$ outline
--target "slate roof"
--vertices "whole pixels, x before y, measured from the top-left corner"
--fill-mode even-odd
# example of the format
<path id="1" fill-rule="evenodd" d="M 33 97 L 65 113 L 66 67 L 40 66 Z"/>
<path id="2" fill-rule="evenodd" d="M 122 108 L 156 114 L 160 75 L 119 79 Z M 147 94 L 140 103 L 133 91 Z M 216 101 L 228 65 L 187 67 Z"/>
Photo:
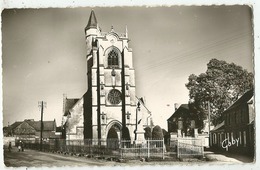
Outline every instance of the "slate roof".
<path id="1" fill-rule="evenodd" d="M 64 116 L 67 116 L 69 114 L 69 110 L 74 106 L 79 99 L 70 99 L 66 98 L 64 102 L 65 102 L 64 108 L 65 106 L 64 111 Z"/>
<path id="2" fill-rule="evenodd" d="M 177 110 L 172 114 L 170 118 L 167 119 L 167 121 L 169 121 L 174 117 L 176 117 L 178 113 L 182 111 L 182 112 L 186 114 L 190 114 L 189 105 L 187 104 L 181 104 Z"/>
<path id="3" fill-rule="evenodd" d="M 11 126 L 10 124 L 10 129 L 14 129 L 15 128 L 24 122 L 22 121 L 17 121 L 19 122 L 14 122 Z"/>
<path id="4" fill-rule="evenodd" d="M 43 131 L 55 131 L 56 122 L 54 121 L 43 121 Z M 41 129 L 41 121 L 26 121 L 27 123 L 33 127 L 36 131 L 40 131 Z"/>
<path id="5" fill-rule="evenodd" d="M 41 129 L 41 121 L 30 121 L 26 120 L 24 121 L 20 121 L 16 122 L 11 125 L 10 124 L 9 130 L 15 129 L 18 126 L 24 122 L 28 123 L 31 126 L 37 131 L 40 131 Z M 43 121 L 43 131 L 55 131 L 56 123 L 55 121 Z"/>
<path id="6" fill-rule="evenodd" d="M 87 25 L 85 29 L 93 28 L 97 28 L 97 20 L 95 14 L 93 10 L 91 10 L 91 12 L 89 20 Z"/>
<path id="7" fill-rule="evenodd" d="M 248 91 L 237 100 L 228 108 L 222 113 L 225 113 L 230 110 L 237 107 L 238 106 L 248 102 L 253 96 L 254 94 L 253 90 L 250 90 Z"/>

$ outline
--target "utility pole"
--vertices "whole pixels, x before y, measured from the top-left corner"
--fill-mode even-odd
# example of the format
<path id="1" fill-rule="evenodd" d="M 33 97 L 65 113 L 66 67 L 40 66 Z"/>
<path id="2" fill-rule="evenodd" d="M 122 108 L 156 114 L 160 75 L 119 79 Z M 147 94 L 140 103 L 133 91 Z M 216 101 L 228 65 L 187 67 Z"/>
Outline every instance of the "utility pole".
<path id="1" fill-rule="evenodd" d="M 209 132 L 208 130 L 209 140 L 209 146 L 210 144 L 210 122 L 211 124 L 210 115 L 210 101 L 208 101 L 208 128 Z"/>
<path id="2" fill-rule="evenodd" d="M 43 135 L 42 137 L 43 131 L 43 109 L 46 108 L 46 104 L 47 106 L 46 102 L 40 101 L 38 102 L 38 106 L 41 110 L 41 124 L 40 139 L 40 151 L 42 151 L 42 141 Z"/>

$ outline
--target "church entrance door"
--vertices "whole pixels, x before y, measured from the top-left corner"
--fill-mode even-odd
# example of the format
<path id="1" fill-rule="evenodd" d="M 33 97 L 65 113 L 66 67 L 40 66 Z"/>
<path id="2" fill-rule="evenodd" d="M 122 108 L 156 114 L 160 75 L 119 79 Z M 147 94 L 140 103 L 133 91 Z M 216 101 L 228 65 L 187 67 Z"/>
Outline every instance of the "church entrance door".
<path id="1" fill-rule="evenodd" d="M 118 149 L 119 147 L 119 142 L 121 134 L 120 126 L 116 124 L 115 124 L 111 126 L 108 132 L 107 137 L 107 148 L 114 149 Z"/>

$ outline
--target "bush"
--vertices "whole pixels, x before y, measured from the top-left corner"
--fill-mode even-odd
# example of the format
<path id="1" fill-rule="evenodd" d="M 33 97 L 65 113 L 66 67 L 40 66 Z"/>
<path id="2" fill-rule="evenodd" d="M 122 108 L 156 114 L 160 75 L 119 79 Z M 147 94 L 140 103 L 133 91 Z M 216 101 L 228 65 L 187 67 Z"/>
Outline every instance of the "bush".
<path id="1" fill-rule="evenodd" d="M 154 127 L 152 133 L 152 139 L 163 139 L 163 132 L 160 126 L 159 127 L 158 125 Z"/>
<path id="2" fill-rule="evenodd" d="M 143 130 L 145 130 L 145 135 L 144 133 L 145 139 L 151 139 L 152 137 L 152 131 L 150 127 L 147 127 Z"/>

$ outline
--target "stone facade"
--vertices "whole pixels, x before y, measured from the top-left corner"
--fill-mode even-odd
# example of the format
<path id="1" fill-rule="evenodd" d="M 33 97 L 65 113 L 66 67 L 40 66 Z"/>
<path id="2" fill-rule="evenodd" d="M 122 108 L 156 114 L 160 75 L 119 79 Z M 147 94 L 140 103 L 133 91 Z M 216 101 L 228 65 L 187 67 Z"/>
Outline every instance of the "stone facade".
<path id="1" fill-rule="evenodd" d="M 67 131 L 66 135 L 66 139 L 73 140 L 75 140 L 84 139 L 84 135 L 83 133 L 84 129 L 84 125 L 83 108 L 83 98 L 82 98 L 78 100 L 69 111 L 70 115 L 68 116 L 68 120 L 66 126 L 66 131 Z"/>
<path id="2" fill-rule="evenodd" d="M 136 98 L 135 71 L 133 65 L 132 49 L 128 45 L 129 40 L 128 36 L 127 27 L 124 33 L 117 33 L 113 28 L 113 26 L 109 32 L 102 32 L 97 22 L 94 11 L 91 11 L 89 21 L 85 29 L 85 35 L 87 50 L 86 62 L 87 68 L 87 92 L 67 111 L 65 109 L 64 114 L 66 117 L 66 129 L 67 139 L 101 139 L 105 141 L 109 138 L 126 139 L 133 141 L 141 138 L 136 135 L 137 123 L 136 117 L 142 119 L 138 125 L 138 133 L 144 138 L 144 132 L 143 127 L 148 125 L 151 121 L 151 112 L 145 107 L 143 102 L 140 103 L 142 108 L 138 108 L 136 103 L 140 100 Z M 66 100 L 63 107 L 66 108 Z M 71 106 L 71 101 L 67 104 Z M 146 113 L 144 117 L 142 111 Z"/>
<path id="3" fill-rule="evenodd" d="M 87 49 L 87 56 L 88 94 L 85 98 L 86 105 L 85 108 L 85 119 L 88 124 L 84 127 L 92 129 L 92 132 L 85 132 L 85 136 L 88 138 L 106 139 L 111 128 L 118 127 L 114 129 L 118 133 L 118 138 L 129 138 L 134 139 L 135 122 L 136 122 L 134 114 L 136 112 L 135 95 L 135 72 L 132 61 L 132 51 L 128 46 L 128 41 L 127 30 L 125 34 L 116 33 L 112 27 L 110 32 L 103 33 L 98 26 L 94 12 L 92 10 L 89 20 L 89 22 L 85 30 Z M 88 109 L 90 105 L 92 109 Z"/>

